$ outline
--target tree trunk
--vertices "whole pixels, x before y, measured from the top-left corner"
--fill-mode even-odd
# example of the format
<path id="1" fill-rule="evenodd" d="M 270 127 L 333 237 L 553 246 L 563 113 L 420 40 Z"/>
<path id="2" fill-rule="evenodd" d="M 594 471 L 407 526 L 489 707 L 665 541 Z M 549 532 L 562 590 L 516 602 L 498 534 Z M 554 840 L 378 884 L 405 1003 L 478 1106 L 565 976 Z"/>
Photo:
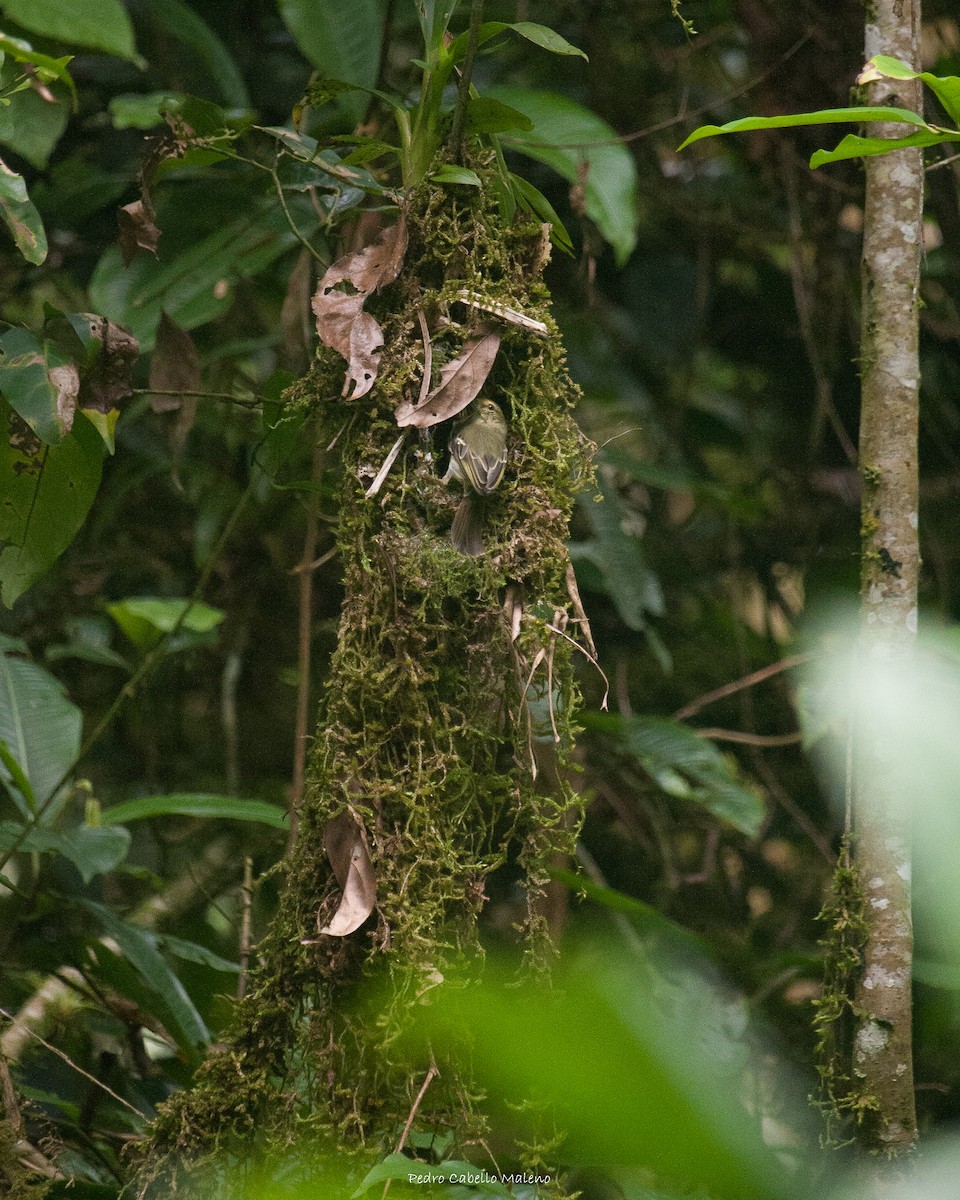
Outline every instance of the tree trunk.
<path id="1" fill-rule="evenodd" d="M 918 343 L 918 291 L 922 219 L 923 171 L 921 150 L 909 149 L 866 160 L 866 190 L 862 277 L 862 405 L 860 437 L 862 496 L 861 637 L 867 661 L 895 662 L 911 655 L 917 631 L 918 525 L 917 443 L 919 378 Z M 895 1154 L 912 1149 L 916 1138 L 911 1031 L 912 925 L 910 903 L 910 845 L 907 810 L 900 779 L 882 744 L 866 728 L 858 744 L 855 795 L 856 856 L 866 898 L 867 936 L 862 974 L 857 991 L 858 1020 L 852 1065 L 865 1101 L 859 1139 L 866 1148 Z M 865 42 L 867 59 L 882 52 L 919 66 L 919 0 L 881 0 L 868 10 Z M 921 109 L 919 81 L 882 81 L 871 85 L 870 103 Z M 903 136 L 903 126 L 876 127 L 885 136 Z"/>

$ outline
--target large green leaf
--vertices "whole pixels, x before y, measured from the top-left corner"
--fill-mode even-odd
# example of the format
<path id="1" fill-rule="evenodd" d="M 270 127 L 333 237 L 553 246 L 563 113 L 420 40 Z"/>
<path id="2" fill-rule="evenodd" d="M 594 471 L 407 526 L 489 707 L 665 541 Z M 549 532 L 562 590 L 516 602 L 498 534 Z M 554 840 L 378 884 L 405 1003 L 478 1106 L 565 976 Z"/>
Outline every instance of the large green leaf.
<path id="1" fill-rule="evenodd" d="M 59 853 L 75 865 L 85 883 L 90 883 L 95 876 L 115 869 L 126 857 L 131 839 L 129 832 L 123 828 L 80 826 L 66 832 L 37 826 L 23 833 L 23 827 L 11 821 L 0 822 L 0 850 L 6 851 L 16 844 L 20 850 L 33 853 Z"/>
<path id="2" fill-rule="evenodd" d="M 38 265 L 45 260 L 47 252 L 46 234 L 38 211 L 30 199 L 23 178 L 0 160 L 0 216 L 8 228 L 20 253 L 31 263 Z"/>
<path id="3" fill-rule="evenodd" d="M 111 824 L 123 824 L 133 821 L 172 815 L 256 822 L 282 829 L 287 828 L 287 814 L 279 806 L 262 801 L 215 794 L 180 794 L 143 797 L 113 806 L 102 811 L 102 819 Z"/>
<path id="4" fill-rule="evenodd" d="M 628 149 L 618 141 L 616 131 L 594 113 L 572 100 L 552 93 L 498 85 L 484 93 L 521 112 L 533 122 L 533 131 L 520 135 L 504 136 L 504 144 L 547 164 L 572 183 L 576 183 L 582 171 L 586 171 L 584 193 L 586 213 L 613 248 L 618 265 L 624 265 L 634 248 L 639 217 L 637 176 L 634 160 Z"/>
<path id="5" fill-rule="evenodd" d="M 210 1034 L 204 1022 L 182 984 L 158 950 L 155 936 L 124 921 L 105 905 L 85 899 L 78 899 L 78 903 L 95 917 L 107 935 L 114 940 L 124 956 L 156 994 L 160 1002 L 158 1014 L 173 1037 L 192 1060 L 196 1061 L 199 1051 L 210 1043 Z"/>
<path id="6" fill-rule="evenodd" d="M 200 634 L 211 633 L 224 619 L 224 612 L 200 602 L 177 598 L 141 597 L 121 600 L 107 606 L 107 611 L 130 640 L 141 650 L 149 650 L 165 635 L 180 629 Z"/>
<path id="7" fill-rule="evenodd" d="M 54 447 L 32 442 L 33 435 L 4 400 L 0 400 L 0 596 L 10 608 L 24 591 L 47 571 L 72 541 L 88 513 L 100 483 L 104 445 L 94 426 L 78 413 L 72 432 Z"/>
<path id="8" fill-rule="evenodd" d="M 755 835 L 764 817 L 764 806 L 758 794 L 740 783 L 735 766 L 707 739 L 699 736 L 691 727 L 667 718 L 653 717 L 622 717 L 611 714 L 589 713 L 580 718 L 588 728 L 613 735 L 657 785 L 674 797 L 701 805 L 715 816 L 729 822 L 748 836 Z"/>
<path id="9" fill-rule="evenodd" d="M 821 166 L 850 159 L 885 155 L 900 149 L 931 146 L 946 142 L 960 142 L 960 133 L 951 133 L 941 130 L 923 131 L 901 138 L 874 138 L 855 135 L 846 135 L 834 150 L 818 150 L 811 156 L 810 166 L 815 169 Z"/>
<path id="10" fill-rule="evenodd" d="M 909 80 L 918 78 L 932 90 L 950 117 L 956 124 L 960 125 L 960 79 L 956 76 L 938 76 L 931 73 L 914 71 L 909 65 L 893 57 L 878 54 L 870 60 L 857 81 L 862 84 L 870 82 L 882 77 L 904 80 Z"/>
<path id="11" fill-rule="evenodd" d="M 369 89 L 376 86 L 383 30 L 383 5 L 377 0 L 352 0 L 348 3 L 318 3 L 314 0 L 278 0 L 279 12 L 304 55 L 324 76 Z M 335 101 L 355 120 L 360 117 L 368 101 L 366 95 L 346 92 L 338 96 Z"/>
<path id="12" fill-rule="evenodd" d="M 14 654 L 0 654 L 0 737 L 28 780 L 37 805 L 44 803 L 79 755 L 82 722 L 80 710 L 68 699 L 61 684 L 42 667 Z M 0 766 L 0 771 L 8 780 L 12 776 L 5 766 Z"/>
<path id="13" fill-rule="evenodd" d="M 107 250 L 94 271 L 89 290 L 91 307 L 131 331 L 144 351 L 152 348 L 162 311 L 184 329 L 193 329 L 224 313 L 234 301 L 235 283 L 253 276 L 299 243 L 274 195 L 267 201 L 251 202 L 249 214 L 234 220 L 198 241 L 168 262 L 158 261 L 150 255 L 138 255 L 126 269 L 118 246 Z M 301 232 L 308 237 L 317 227 L 318 219 L 308 201 L 297 210 L 303 217 Z M 290 200 L 287 206 L 294 212 L 295 206 Z"/>
<path id="14" fill-rule="evenodd" d="M 22 27 L 60 42 L 74 43 L 130 59 L 137 59 L 134 43 L 133 27 L 121 0 L 0 0 L 0 7 L 8 17 Z"/>
<path id="15" fill-rule="evenodd" d="M 204 20 L 182 0 L 150 0 L 150 15 L 164 25 L 172 34 L 196 53 L 207 73 L 219 89 L 223 100 L 229 106 L 242 109 L 250 108 L 249 96 L 242 77 L 231 55 L 221 40 Z"/>
<path id="16" fill-rule="evenodd" d="M 819 110 L 814 112 L 767 117 L 750 117 L 738 119 L 719 126 L 709 124 L 697 128 L 679 145 L 678 150 L 682 150 L 694 142 L 707 138 L 733 133 L 767 129 L 845 123 L 897 122 L 909 124 L 927 129 L 931 128 L 923 118 L 911 110 L 892 107 L 874 106 L 855 106 L 855 107 Z"/>
<path id="17" fill-rule="evenodd" d="M 0 106 L 0 140 L 37 169 L 46 167 L 51 154 L 64 131 L 68 120 L 68 106 L 64 103 L 52 103 L 42 98 L 32 87 L 8 97 L 10 103 Z M 0 83 L 8 87 L 20 73 L 20 68 L 10 62 L 4 62 L 0 70 Z"/>

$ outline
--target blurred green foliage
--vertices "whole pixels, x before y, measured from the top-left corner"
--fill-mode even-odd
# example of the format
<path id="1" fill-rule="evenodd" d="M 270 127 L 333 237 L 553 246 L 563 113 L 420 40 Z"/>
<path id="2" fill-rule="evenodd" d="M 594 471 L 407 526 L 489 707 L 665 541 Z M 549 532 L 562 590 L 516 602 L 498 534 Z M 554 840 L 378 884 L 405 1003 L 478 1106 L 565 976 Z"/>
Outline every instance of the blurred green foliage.
<path id="1" fill-rule="evenodd" d="M 5 601 L 0 661 L 0 1008 L 0 1033 L 28 1139 L 63 1175 L 49 1195 L 116 1197 L 130 1170 L 123 1149 L 226 1026 L 249 921 L 256 939 L 274 912 L 298 686 L 298 574 L 307 504 L 316 497 L 320 532 L 310 635 L 312 712 L 333 644 L 340 585 L 326 530 L 339 498 L 335 445 L 311 478 L 312 432 L 284 415 L 278 396 L 312 356 L 311 279 L 333 252 L 330 228 L 363 206 L 378 207 L 376 160 L 349 163 L 350 182 L 336 176 L 349 142 L 321 161 L 312 148 L 367 121 L 374 137 L 394 138 L 389 111 L 367 92 L 334 86 L 297 133 L 290 119 L 314 74 L 406 97 L 423 43 L 414 4 L 99 0 L 2 2 L 1 214 L 14 237 L 0 263 L 5 351 L 42 338 L 52 309 L 73 319 L 95 312 L 131 329 L 141 344 L 110 445 L 91 408 L 63 430 L 48 376 L 1 401 L 0 534 Z M 492 1094 L 531 1091 L 508 1138 L 528 1137 L 530 1116 L 555 1103 L 573 1140 L 558 1161 L 587 1196 L 649 1200 L 696 1186 L 706 1195 L 789 1195 L 795 1173 L 821 1171 L 801 1096 L 813 1088 L 811 1004 L 819 986 L 816 915 L 838 835 L 830 782 L 799 742 L 792 666 L 806 621 L 857 587 L 858 503 L 855 469 L 859 175 L 850 163 L 810 175 L 816 132 L 761 133 L 676 154 L 676 146 L 702 121 L 842 105 L 861 61 L 861 14 L 818 3 L 771 20 L 753 6 L 709 0 L 683 6 L 700 34 L 690 40 L 660 0 L 488 3 L 488 22 L 542 22 L 589 56 L 546 54 L 525 36 L 500 33 L 482 44 L 473 75 L 477 91 L 533 122 L 501 130 L 508 168 L 523 173 L 531 208 L 557 214 L 574 247 L 547 269 L 573 372 L 585 394 L 578 420 L 600 447 L 597 495 L 582 502 L 571 549 L 601 668 L 583 659 L 580 683 L 591 711 L 582 737 L 585 897 L 558 866 L 556 923 L 589 944 L 560 975 L 555 997 L 522 1002 L 505 982 L 455 1006 L 476 1027 L 477 1055 Z M 960 206 L 954 165 L 930 172 L 923 314 L 922 530 L 926 621 L 959 617 L 956 505 L 960 303 Z M 943 815 L 921 850 L 916 1056 L 924 1127 L 947 1127 L 958 1115 L 955 885 L 941 854 L 956 831 Z M 151 352 L 162 312 L 193 336 L 202 396 L 167 413 L 151 407 Z M 137 204 L 145 181 L 160 241 L 123 264 L 115 208 Z M 510 865 L 493 881 L 483 937 L 492 946 L 510 945 L 519 903 Z M 960 55 L 956 26 L 929 8 L 930 70 L 955 74 Z M 263 1197 L 303 1195 L 300 1162 L 236 1185 Z M 932 717 L 915 780 L 951 735 L 947 702 Z M 44 443 L 18 475 L 14 409 Z M 363 1183 L 328 1163 L 329 1196 Z M 832 720 L 809 683 L 804 702 L 828 732 Z M 428 1165 L 437 1159 L 416 1130 L 406 1146 Z M 620 941 L 589 949 L 590 938 L 613 927 Z M 474 110 L 489 131 L 504 111 Z M 957 775 L 935 768 L 945 797 Z"/>

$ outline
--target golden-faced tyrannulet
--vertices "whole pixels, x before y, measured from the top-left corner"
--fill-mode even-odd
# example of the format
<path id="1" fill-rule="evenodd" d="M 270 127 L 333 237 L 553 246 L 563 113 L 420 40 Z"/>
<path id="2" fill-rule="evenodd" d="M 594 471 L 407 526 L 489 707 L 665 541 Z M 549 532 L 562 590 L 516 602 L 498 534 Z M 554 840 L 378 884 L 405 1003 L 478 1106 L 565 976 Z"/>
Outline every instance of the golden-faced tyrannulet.
<path id="1" fill-rule="evenodd" d="M 507 420 L 497 404 L 487 399 L 482 399 L 471 407 L 454 428 L 449 441 L 450 461 L 444 480 L 456 479 L 464 485 L 466 493 L 456 513 L 451 531 L 452 544 L 463 553 L 474 556 L 482 554 L 484 549 L 482 537 L 483 511 L 483 498 L 494 491 L 502 479 L 506 462 Z"/>

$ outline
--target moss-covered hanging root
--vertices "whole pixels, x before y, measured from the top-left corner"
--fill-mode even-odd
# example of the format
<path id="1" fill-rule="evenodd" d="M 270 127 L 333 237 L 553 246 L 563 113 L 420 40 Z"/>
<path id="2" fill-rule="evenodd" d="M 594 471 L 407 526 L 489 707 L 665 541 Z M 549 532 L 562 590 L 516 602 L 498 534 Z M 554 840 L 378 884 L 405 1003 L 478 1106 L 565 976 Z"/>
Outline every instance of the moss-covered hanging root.
<path id="1" fill-rule="evenodd" d="M 399 1049 L 413 1011 L 447 980 L 477 972 L 477 923 L 489 875 L 509 857 L 525 871 L 529 903 L 523 937 L 529 958 L 541 966 L 551 955 L 538 897 L 552 859 L 572 851 L 580 820 L 580 805 L 557 768 L 570 746 L 578 699 L 572 671 L 573 640 L 556 634 L 568 612 L 566 539 L 575 490 L 590 471 L 571 409 L 576 398 L 540 275 L 545 255 L 540 225 L 505 225 L 490 188 L 424 188 L 410 199 L 407 261 L 397 281 L 366 304 L 383 328 L 385 345 L 374 391 L 355 402 L 340 401 L 344 360 L 322 348 L 313 372 L 290 391 L 289 404 L 314 415 L 322 438 L 337 441 L 343 496 L 338 533 L 345 597 L 282 906 L 262 952 L 265 965 L 238 1013 L 230 1045 L 206 1060 L 193 1090 L 172 1098 L 154 1126 L 144 1178 L 175 1180 L 179 1163 L 271 1152 L 312 1139 L 369 1156 L 394 1147 L 432 1060 L 430 1047 Z M 402 450 L 374 498 L 364 497 L 400 433 L 393 413 L 400 400 L 418 396 L 424 364 L 423 324 L 432 330 L 433 376 L 458 353 L 484 313 L 456 298 L 465 290 L 486 306 L 506 306 L 546 324 L 547 337 L 506 320 L 499 323 L 502 346 L 483 391 L 509 418 L 509 461 L 502 485 L 485 504 L 485 555 L 472 559 L 453 549 L 448 534 L 459 495 L 439 478 L 449 426 L 407 432 Z M 348 807 L 363 824 L 377 881 L 377 919 L 342 940 L 318 934 L 339 900 L 322 843 L 327 822 Z M 467 1069 L 450 1055 L 432 1081 L 413 1130 L 452 1133 L 454 1148 L 469 1155 L 483 1128 Z M 373 975 L 382 977 L 375 1004 L 350 1002 Z"/>

